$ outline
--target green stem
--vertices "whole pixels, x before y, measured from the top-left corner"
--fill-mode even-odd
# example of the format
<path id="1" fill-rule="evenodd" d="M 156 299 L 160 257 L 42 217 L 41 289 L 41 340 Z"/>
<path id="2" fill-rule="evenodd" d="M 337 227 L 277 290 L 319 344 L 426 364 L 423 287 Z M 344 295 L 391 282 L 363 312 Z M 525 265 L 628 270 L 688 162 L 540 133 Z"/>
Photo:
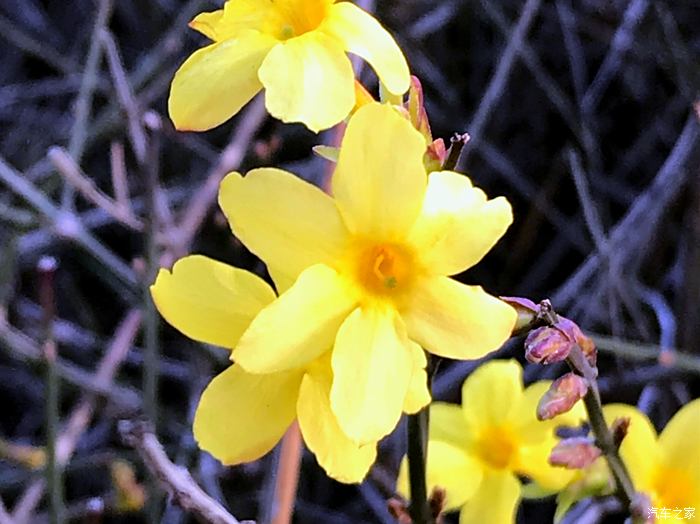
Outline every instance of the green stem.
<path id="1" fill-rule="evenodd" d="M 409 510 L 413 524 L 434 524 L 435 520 L 431 512 L 428 497 L 426 481 L 427 446 L 427 433 L 429 408 L 427 407 L 417 413 L 408 417 L 408 446 L 407 453 L 411 499 Z"/>
<path id="2" fill-rule="evenodd" d="M 589 422 L 597 445 L 603 453 L 616 484 L 616 495 L 625 508 L 629 509 L 635 494 L 635 489 L 628 470 L 620 455 L 612 434 L 604 417 L 601 400 L 596 379 L 596 372 L 589 364 L 579 347 L 574 347 L 567 361 L 572 370 L 582 374 L 589 384 L 589 389 L 583 400 Z"/>
<path id="3" fill-rule="evenodd" d="M 45 365 L 46 403 L 46 449 L 47 455 L 45 472 L 49 501 L 49 520 L 51 524 L 58 524 L 62 522 L 63 506 L 63 495 L 61 466 L 57 463 L 56 446 L 60 421 L 59 411 L 60 393 L 60 387 L 57 369 L 57 349 L 53 334 L 53 325 L 55 313 L 54 276 L 56 269 L 56 261 L 50 257 L 44 257 L 39 262 L 38 266 L 39 280 L 39 297 L 43 312 L 42 324 L 43 334 L 43 354 Z"/>

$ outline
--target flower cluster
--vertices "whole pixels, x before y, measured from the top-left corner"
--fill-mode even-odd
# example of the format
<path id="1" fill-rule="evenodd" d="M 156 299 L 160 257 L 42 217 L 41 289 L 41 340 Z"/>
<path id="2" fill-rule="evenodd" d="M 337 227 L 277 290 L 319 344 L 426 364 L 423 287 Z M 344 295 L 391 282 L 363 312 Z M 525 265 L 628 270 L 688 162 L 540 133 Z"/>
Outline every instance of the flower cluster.
<path id="1" fill-rule="evenodd" d="M 202 447 L 229 464 L 255 459 L 271 448 L 296 416 L 305 440 L 330 475 L 345 481 L 360 481 L 374 459 L 376 442 L 393 430 L 403 412 L 414 413 L 429 402 L 423 349 L 444 357 L 473 359 L 498 348 L 509 336 L 516 319 L 514 309 L 475 286 L 468 286 L 448 277 L 475 265 L 503 234 L 513 218 L 505 198 L 490 200 L 464 176 L 450 171 L 427 173 L 423 163 L 426 139 L 392 106 L 373 103 L 361 107 L 349 121 L 332 181 L 332 196 L 286 171 L 268 168 L 253 170 L 244 177 L 231 173 L 221 184 L 219 202 L 238 238 L 267 264 L 280 296 L 256 276 L 202 257 L 189 257 L 178 262 L 171 273 L 163 269 L 152 289 L 156 305 L 166 319 L 190 337 L 230 349 L 235 364 L 212 382 L 205 392 L 195 418 L 195 436 Z"/>
<path id="2" fill-rule="evenodd" d="M 536 418 L 536 407 L 542 396 L 550 386 L 550 381 L 539 381 L 523 389 L 522 368 L 516 360 L 495 360 L 482 365 L 469 376 L 462 387 L 462 405 L 434 402 L 430 408 L 430 418 L 427 473 L 429 488 L 442 487 L 446 494 L 445 507 L 447 511 L 460 509 L 460 523 L 474 522 L 500 524 L 513 522 L 519 502 L 526 488 L 519 479 L 526 478 L 540 491 L 554 492 L 563 488 L 574 476 L 574 472 L 552 466 L 548 460 L 551 451 L 557 441 L 555 430 L 557 426 L 577 426 L 585 416 L 580 403 L 567 413 L 551 420 L 541 421 Z M 403 461 L 398 483 L 398 491 L 409 496 L 406 460 Z"/>

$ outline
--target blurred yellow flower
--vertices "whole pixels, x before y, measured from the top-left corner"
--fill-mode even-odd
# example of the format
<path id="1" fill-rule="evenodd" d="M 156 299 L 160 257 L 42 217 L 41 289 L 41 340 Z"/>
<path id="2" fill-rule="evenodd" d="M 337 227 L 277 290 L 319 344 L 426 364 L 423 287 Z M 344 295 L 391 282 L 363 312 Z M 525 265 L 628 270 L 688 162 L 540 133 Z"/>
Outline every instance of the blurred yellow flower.
<path id="1" fill-rule="evenodd" d="M 577 404 L 572 411 L 548 421 L 538 421 L 536 417 L 537 404 L 550 385 L 549 381 L 536 382 L 523 390 L 522 369 L 516 360 L 497 360 L 488 362 L 475 370 L 464 383 L 462 390 L 462 406 L 439 402 L 431 404 L 428 451 L 427 480 L 429 489 L 439 486 L 446 490 L 446 511 L 461 508 L 460 523 L 506 524 L 514 521 L 523 486 L 517 476 L 526 476 L 545 491 L 555 491 L 564 487 L 573 476 L 574 472 L 548 465 L 548 456 L 557 441 L 554 429 L 560 425 L 577 425 L 584 415 L 581 403 Z M 407 465 L 404 458 L 397 483 L 397 490 L 405 496 L 409 496 Z"/>
<path id="2" fill-rule="evenodd" d="M 649 496 L 651 500 L 651 510 L 669 510 L 694 508 L 694 515 L 689 519 L 683 511 L 683 518 L 692 522 L 700 522 L 700 446 L 697 439 L 697 433 L 700 426 L 700 399 L 696 399 L 679 410 L 658 436 L 653 426 L 645 414 L 632 406 L 621 404 L 607 405 L 603 408 L 606 420 L 611 423 L 618 417 L 627 417 L 631 419 L 628 432 L 620 448 L 620 453 L 629 471 L 636 490 Z"/>
<path id="3" fill-rule="evenodd" d="M 333 347 L 331 361 L 332 369 L 331 406 L 344 433 L 359 443 L 378 441 L 396 426 L 410 382 L 414 362 L 421 360 L 422 348 L 447 358 L 476 359 L 497 348 L 509 337 L 516 318 L 514 309 L 475 286 L 467 286 L 447 277 L 472 267 L 491 249 L 512 221 L 511 207 L 504 198 L 490 200 L 464 176 L 453 172 L 434 172 L 428 177 L 422 162 L 426 144 L 421 134 L 391 106 L 372 103 L 359 108 L 348 124 L 332 181 L 333 197 L 288 172 L 270 168 L 252 170 L 245 178 L 234 172 L 223 180 L 218 200 L 238 238 L 266 263 L 282 294 L 258 314 L 233 351 L 233 359 L 250 373 L 273 373 L 298 368 Z"/>
<path id="4" fill-rule="evenodd" d="M 401 95 L 408 90 L 410 81 L 406 60 L 393 38 L 372 16 L 350 2 L 329 0 L 228 0 L 221 10 L 199 14 L 189 25 L 215 42 L 197 51 L 185 61 L 174 77 L 169 100 L 170 115 L 177 129 L 202 131 L 217 126 L 235 114 L 264 87 L 268 112 L 284 122 L 301 122 L 314 131 L 329 128 L 346 118 L 356 103 L 354 73 L 346 51 L 360 56 L 373 67 L 381 81 L 392 94 Z"/>
<path id="5" fill-rule="evenodd" d="M 332 375 L 328 352 L 302 367 L 265 375 L 249 374 L 236 363 L 214 378 L 203 393 L 195 415 L 193 432 L 199 446 L 228 465 L 255 460 L 273 448 L 296 417 L 306 444 L 330 476 L 342 482 L 360 482 L 376 457 L 376 442 L 358 445 L 350 440 L 341 430 L 330 408 L 329 394 Z M 194 254 L 177 261 L 172 272 L 162 268 L 151 290 L 157 308 L 168 322 L 192 339 L 232 349 L 258 311 L 275 299 L 275 292 L 262 279 L 246 271 Z M 405 400 L 404 411 L 415 412 L 426 400 L 409 393 Z M 425 381 L 424 363 L 416 362 L 414 382 Z M 414 387 L 417 396 L 421 394 L 419 387 Z"/>

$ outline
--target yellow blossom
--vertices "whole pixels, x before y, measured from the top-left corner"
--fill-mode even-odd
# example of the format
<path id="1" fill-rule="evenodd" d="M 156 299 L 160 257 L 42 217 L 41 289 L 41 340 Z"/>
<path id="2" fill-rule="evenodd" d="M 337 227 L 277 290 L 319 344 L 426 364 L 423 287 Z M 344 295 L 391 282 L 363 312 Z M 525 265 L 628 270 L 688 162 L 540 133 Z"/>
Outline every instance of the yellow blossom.
<path id="1" fill-rule="evenodd" d="M 343 434 L 330 408 L 329 394 L 332 375 L 328 352 L 303 367 L 265 375 L 252 375 L 235 363 L 212 380 L 203 393 L 195 415 L 193 432 L 198 445 L 226 464 L 236 464 L 257 459 L 274 447 L 294 419 L 298 418 L 304 440 L 329 475 L 342 482 L 360 482 L 374 461 L 376 453 L 376 442 L 358 445 Z M 167 321 L 186 335 L 199 341 L 232 349 L 258 311 L 275 299 L 275 292 L 262 279 L 246 271 L 194 254 L 177 261 L 171 271 L 162 268 L 151 290 L 156 306 Z M 419 397 L 421 389 L 415 386 L 405 399 L 404 411 L 414 412 L 427 401 Z M 425 382 L 424 362 L 415 362 L 414 383 Z"/>
<path id="2" fill-rule="evenodd" d="M 393 94 L 400 95 L 407 91 L 410 83 L 408 66 L 401 51 L 392 37 L 372 16 L 350 2 L 330 0 L 228 0 L 221 10 L 199 14 L 189 25 L 211 39 L 213 43 L 197 51 L 185 61 L 174 77 L 169 100 L 169 111 L 176 128 L 183 130 L 205 130 L 217 126 L 235 114 L 264 87 L 267 110 L 275 117 L 285 122 L 301 122 L 314 131 L 329 128 L 346 118 L 355 105 L 356 96 L 354 74 L 347 52 L 360 56 L 373 67 L 384 86 Z"/>
<path id="3" fill-rule="evenodd" d="M 421 346 L 436 355 L 459 359 L 476 359 L 497 348 L 509 337 L 516 318 L 514 309 L 475 286 L 467 286 L 448 277 L 472 267 L 491 249 L 512 221 L 511 207 L 504 198 L 490 200 L 464 176 L 453 172 L 436 172 L 427 177 L 423 162 L 426 141 L 392 106 L 373 103 L 361 107 L 349 121 L 331 183 L 333 196 L 280 169 L 254 169 L 245 178 L 233 172 L 221 184 L 219 202 L 240 241 L 265 262 L 279 288 L 286 291 L 258 314 L 233 351 L 233 359 L 250 373 L 272 373 L 298 368 L 333 347 L 331 359 L 333 378 L 330 395 L 331 406 L 344 433 L 359 443 L 378 441 L 396 426 L 410 382 L 412 367 Z"/>
<path id="4" fill-rule="evenodd" d="M 581 404 L 577 404 L 571 412 L 548 421 L 538 421 L 536 417 L 537 404 L 550 385 L 549 381 L 536 382 L 523 390 L 522 369 L 516 360 L 498 360 L 488 362 L 475 370 L 464 383 L 462 390 L 462 406 L 439 402 L 431 404 L 428 451 L 427 480 L 429 489 L 439 486 L 446 490 L 446 507 L 448 511 L 460 508 L 460 523 L 506 524 L 514 521 L 523 486 L 518 477 L 524 476 L 535 482 L 544 491 L 555 491 L 565 486 L 574 473 L 548 464 L 548 456 L 557 441 L 555 434 L 556 425 L 576 424 L 584 416 Z M 407 466 L 404 458 L 398 480 L 398 489 L 403 495 L 408 496 Z"/>
<path id="5" fill-rule="evenodd" d="M 697 440 L 697 433 L 700 426 L 700 399 L 696 399 L 679 410 L 658 436 L 653 426 L 645 414 L 632 406 L 621 404 L 607 405 L 603 408 L 606 420 L 611 423 L 618 417 L 630 417 L 630 426 L 620 448 L 620 454 L 630 473 L 635 489 L 648 495 L 651 500 L 651 508 L 681 509 L 694 508 L 694 515 L 689 519 L 682 513 L 686 521 L 700 522 L 700 447 Z"/>

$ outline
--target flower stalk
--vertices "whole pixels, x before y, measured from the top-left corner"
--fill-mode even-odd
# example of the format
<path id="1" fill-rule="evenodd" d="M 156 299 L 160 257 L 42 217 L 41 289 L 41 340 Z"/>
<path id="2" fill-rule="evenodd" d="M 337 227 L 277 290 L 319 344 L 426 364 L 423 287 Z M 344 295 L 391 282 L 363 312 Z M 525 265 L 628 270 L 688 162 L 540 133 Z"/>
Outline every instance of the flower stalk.
<path id="1" fill-rule="evenodd" d="M 435 520 L 432 514 L 428 498 L 426 479 L 427 445 L 427 440 L 429 417 L 429 408 L 425 407 L 416 414 L 408 416 L 407 427 L 408 442 L 407 451 L 411 501 L 409 507 L 409 512 L 414 524 L 434 524 Z"/>

